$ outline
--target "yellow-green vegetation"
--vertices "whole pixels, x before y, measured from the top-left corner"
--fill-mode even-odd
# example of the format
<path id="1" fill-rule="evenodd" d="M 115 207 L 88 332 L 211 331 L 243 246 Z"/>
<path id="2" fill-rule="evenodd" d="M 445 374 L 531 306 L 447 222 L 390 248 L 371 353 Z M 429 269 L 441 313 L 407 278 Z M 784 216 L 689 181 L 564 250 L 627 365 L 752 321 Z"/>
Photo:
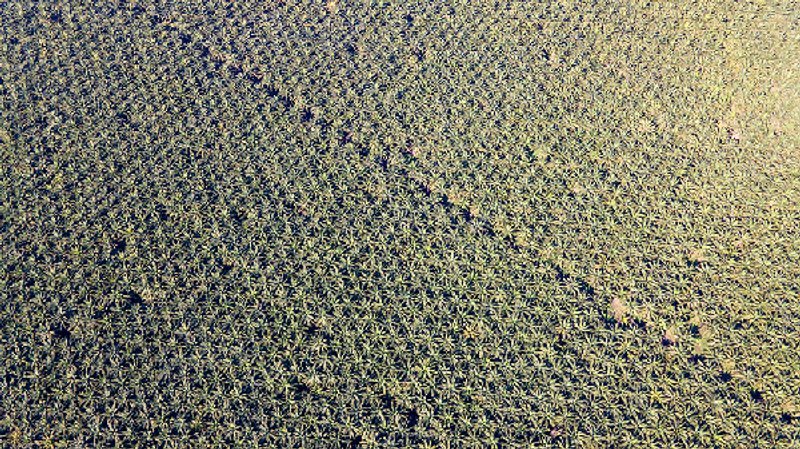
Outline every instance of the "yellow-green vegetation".
<path id="1" fill-rule="evenodd" d="M 800 4 L 793 0 L 623 1 L 578 2 L 345 0 L 33 2 L 13 0 L 0 5 L 0 437 L 2 447 L 481 447 L 790 448 L 800 446 Z"/>

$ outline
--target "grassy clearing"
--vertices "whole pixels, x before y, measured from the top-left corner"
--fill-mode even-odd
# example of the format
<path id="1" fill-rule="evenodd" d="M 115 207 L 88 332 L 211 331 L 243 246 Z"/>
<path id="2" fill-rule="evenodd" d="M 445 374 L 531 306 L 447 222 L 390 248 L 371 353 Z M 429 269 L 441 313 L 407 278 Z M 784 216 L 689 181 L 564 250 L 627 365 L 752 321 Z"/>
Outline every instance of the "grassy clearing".
<path id="1" fill-rule="evenodd" d="M 795 447 L 800 439 L 800 235 L 800 71 L 800 7 L 794 2 L 491 2 L 285 2 L 112 3 L 105 5 L 12 2 L 0 10 L 0 154 L 3 162 L 0 183 L 0 436 L 7 447 L 371 447 Z"/>

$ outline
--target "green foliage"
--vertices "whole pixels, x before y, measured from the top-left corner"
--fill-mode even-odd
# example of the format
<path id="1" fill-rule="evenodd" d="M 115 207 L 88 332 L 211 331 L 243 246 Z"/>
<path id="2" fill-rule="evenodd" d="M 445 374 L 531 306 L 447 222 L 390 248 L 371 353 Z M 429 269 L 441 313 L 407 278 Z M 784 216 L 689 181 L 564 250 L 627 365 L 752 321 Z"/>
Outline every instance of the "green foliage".
<path id="1" fill-rule="evenodd" d="M 278 0 L 262 2 L 9 2 L 0 9 L 0 398 L 0 442 L 8 447 L 794 447 L 800 439 L 800 151 L 799 11 L 792 1 L 469 2 L 317 1 Z"/>

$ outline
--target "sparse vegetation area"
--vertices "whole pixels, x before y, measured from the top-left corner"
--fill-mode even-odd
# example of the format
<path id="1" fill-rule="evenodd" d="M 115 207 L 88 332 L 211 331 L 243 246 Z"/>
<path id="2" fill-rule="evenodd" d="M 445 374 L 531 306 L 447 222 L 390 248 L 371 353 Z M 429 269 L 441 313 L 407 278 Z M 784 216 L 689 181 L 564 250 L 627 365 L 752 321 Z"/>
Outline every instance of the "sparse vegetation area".
<path id="1" fill-rule="evenodd" d="M 800 4 L 794 1 L 473 1 L 221 1 L 0 2 L 0 447 L 560 447 L 791 448 L 800 445 L 800 18 Z"/>

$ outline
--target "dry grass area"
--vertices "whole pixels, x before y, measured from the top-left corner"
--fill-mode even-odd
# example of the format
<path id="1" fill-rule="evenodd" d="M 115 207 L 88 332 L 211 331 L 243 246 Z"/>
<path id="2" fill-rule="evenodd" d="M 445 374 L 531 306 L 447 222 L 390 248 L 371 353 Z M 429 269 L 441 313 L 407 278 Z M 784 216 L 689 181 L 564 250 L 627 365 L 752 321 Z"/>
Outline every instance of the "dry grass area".
<path id="1" fill-rule="evenodd" d="M 800 445 L 800 74 L 800 5 L 795 1 L 420 2 L 327 0 L 283 1 L 8 2 L 0 8 L 0 380 L 0 440 L 2 447 L 638 447 L 791 448 Z"/>

